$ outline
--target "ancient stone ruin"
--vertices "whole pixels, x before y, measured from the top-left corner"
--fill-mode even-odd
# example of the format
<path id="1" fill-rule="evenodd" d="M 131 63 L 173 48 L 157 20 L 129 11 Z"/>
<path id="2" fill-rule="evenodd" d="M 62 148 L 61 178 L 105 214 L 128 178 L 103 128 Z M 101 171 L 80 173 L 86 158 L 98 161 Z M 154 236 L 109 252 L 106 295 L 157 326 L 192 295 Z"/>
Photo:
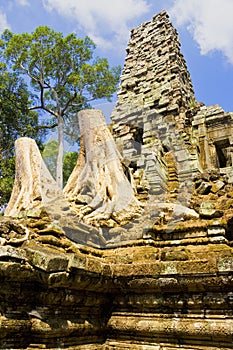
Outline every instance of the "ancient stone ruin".
<path id="1" fill-rule="evenodd" d="M 196 101 L 189 72 L 182 54 L 177 33 L 165 12 L 161 12 L 150 21 L 132 30 L 118 94 L 118 100 L 111 117 L 113 123 L 107 128 L 101 111 L 87 110 L 79 112 L 81 140 L 79 160 L 63 192 L 59 190 L 44 163 L 34 140 L 23 138 L 16 141 L 16 175 L 14 189 L 4 217 L 0 217 L 0 349 L 50 349 L 111 350 L 115 349 L 158 350 L 220 350 L 233 348 L 233 171 L 233 113 L 224 112 L 219 105 L 207 106 Z"/>

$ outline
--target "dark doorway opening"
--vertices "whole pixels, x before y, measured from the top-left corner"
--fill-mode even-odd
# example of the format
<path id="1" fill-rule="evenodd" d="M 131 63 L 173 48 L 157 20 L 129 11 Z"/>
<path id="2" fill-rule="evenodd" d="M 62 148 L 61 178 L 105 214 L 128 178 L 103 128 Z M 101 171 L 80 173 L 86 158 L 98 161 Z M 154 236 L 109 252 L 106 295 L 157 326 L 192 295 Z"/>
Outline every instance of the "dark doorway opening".
<path id="1" fill-rule="evenodd" d="M 135 142 L 135 148 L 137 152 L 137 154 L 140 154 L 141 152 L 141 147 L 143 143 L 143 128 L 139 127 L 136 127 L 134 132 L 133 134 L 133 138 Z"/>
<path id="2" fill-rule="evenodd" d="M 225 140 L 220 140 L 215 142 L 214 144 L 215 144 L 217 159 L 217 163 L 219 167 L 219 168 L 223 168 L 227 167 L 232 166 L 231 156 L 230 149 L 230 144 L 229 139 L 223 139 Z"/>

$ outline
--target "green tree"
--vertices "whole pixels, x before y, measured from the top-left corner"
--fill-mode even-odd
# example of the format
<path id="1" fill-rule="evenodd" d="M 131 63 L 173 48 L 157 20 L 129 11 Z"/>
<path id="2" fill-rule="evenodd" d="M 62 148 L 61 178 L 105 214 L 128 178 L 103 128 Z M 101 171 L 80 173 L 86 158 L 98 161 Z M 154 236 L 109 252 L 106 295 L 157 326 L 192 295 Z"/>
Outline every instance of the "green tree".
<path id="1" fill-rule="evenodd" d="M 14 172 L 15 164 L 14 157 L 3 159 L 1 155 L 0 156 L 0 211 L 1 213 L 1 208 L 9 201 L 14 181 Z"/>
<path id="2" fill-rule="evenodd" d="M 34 137 L 40 146 L 43 134 L 37 130 L 38 124 L 38 113 L 35 111 L 28 111 L 28 107 L 30 104 L 30 93 L 27 89 L 27 87 L 23 80 L 19 78 L 16 73 L 7 71 L 5 66 L 2 61 L 0 64 L 0 206 L 4 205 L 9 200 L 14 180 L 14 143 L 15 139 L 22 136 Z"/>
<path id="3" fill-rule="evenodd" d="M 73 170 L 77 162 L 78 156 L 78 152 L 76 152 L 72 151 L 72 152 L 65 153 L 64 158 L 63 175 L 64 180 L 64 184 L 65 186 L 67 182 L 71 173 Z"/>
<path id="4" fill-rule="evenodd" d="M 56 140 L 51 140 L 49 141 L 43 145 L 43 150 L 42 155 L 44 162 L 45 160 L 46 165 L 54 179 L 56 178 L 56 168 L 58 153 L 58 141 Z"/>
<path id="5" fill-rule="evenodd" d="M 3 54 L 7 63 L 8 68 L 16 72 L 19 76 L 24 78 L 25 83 L 29 85 L 34 94 L 29 110 L 32 111 L 39 110 L 44 112 L 47 119 L 50 114 L 51 127 L 58 125 L 58 138 L 59 148 L 57 160 L 57 183 L 61 188 L 63 183 L 62 174 L 62 167 L 64 143 L 64 124 L 72 120 L 77 111 L 87 106 L 90 101 L 102 98 L 110 99 L 115 90 L 119 80 L 120 70 L 119 66 L 110 69 L 107 59 L 101 58 L 92 59 L 95 46 L 91 39 L 87 37 L 80 39 L 73 33 L 66 36 L 45 26 L 41 26 L 31 33 L 14 34 L 8 30 L 3 31 L 1 44 Z"/>
<path id="6" fill-rule="evenodd" d="M 43 158 L 50 172 L 55 179 L 56 177 L 56 166 L 58 154 L 58 141 L 53 139 L 44 144 L 42 155 Z M 63 175 L 64 185 L 66 184 L 71 173 L 73 169 L 76 164 L 78 156 L 78 152 L 65 152 L 64 154 L 63 167 Z"/>
<path id="7" fill-rule="evenodd" d="M 12 150 L 16 137 L 23 136 L 37 137 L 38 131 L 38 113 L 34 111 L 27 111 L 31 102 L 30 99 L 30 93 L 27 88 L 27 86 L 22 79 L 18 77 L 15 73 L 7 71 L 5 65 L 0 63 L 0 147 L 4 154 L 3 153 L 4 158 L 9 155 L 12 155 Z"/>

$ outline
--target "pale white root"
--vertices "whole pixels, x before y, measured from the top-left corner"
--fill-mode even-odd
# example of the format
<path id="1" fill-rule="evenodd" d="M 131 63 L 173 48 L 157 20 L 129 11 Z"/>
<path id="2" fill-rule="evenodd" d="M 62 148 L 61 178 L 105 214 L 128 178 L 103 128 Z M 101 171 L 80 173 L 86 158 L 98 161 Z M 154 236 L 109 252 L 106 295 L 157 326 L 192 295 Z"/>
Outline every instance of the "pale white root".
<path id="1" fill-rule="evenodd" d="M 58 187 L 55 181 L 48 170 L 42 158 L 36 142 L 32 139 L 25 137 L 16 140 L 15 145 L 15 178 L 14 185 L 10 200 L 5 211 L 5 215 L 14 217 L 18 216 L 20 212 L 38 207 L 55 199 L 62 195 L 61 191 Z"/>
<path id="2" fill-rule="evenodd" d="M 80 154 L 77 164 L 72 173 L 64 190 L 64 194 L 69 201 L 72 202 L 72 206 L 83 220 L 89 224 L 100 225 L 110 219 L 119 224 L 123 224 L 138 216 L 141 211 L 140 205 L 135 196 L 133 186 L 124 173 L 121 157 L 117 149 L 113 138 L 106 124 L 105 119 L 101 111 L 92 109 L 80 111 L 78 115 L 80 131 Z"/>

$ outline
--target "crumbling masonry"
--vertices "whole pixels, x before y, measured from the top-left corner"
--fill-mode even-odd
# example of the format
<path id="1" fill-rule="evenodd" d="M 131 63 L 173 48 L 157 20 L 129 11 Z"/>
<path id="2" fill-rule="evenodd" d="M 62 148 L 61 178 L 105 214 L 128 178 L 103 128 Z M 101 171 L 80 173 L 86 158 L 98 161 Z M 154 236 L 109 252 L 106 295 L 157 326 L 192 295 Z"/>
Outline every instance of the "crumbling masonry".
<path id="1" fill-rule="evenodd" d="M 229 175 L 232 180 L 232 166 L 233 126 L 233 114 L 224 112 L 218 105 L 207 107 L 196 101 L 190 76 L 183 56 L 180 50 L 180 44 L 177 33 L 170 21 L 166 12 L 162 12 L 150 21 L 132 30 L 121 80 L 117 103 L 112 115 L 113 131 L 118 147 L 122 153 L 126 163 L 135 171 L 144 171 L 146 178 L 149 182 L 150 193 L 159 194 L 167 191 L 167 186 L 170 186 L 169 194 L 170 198 L 174 198 L 185 189 L 191 188 L 191 182 L 196 173 L 205 170 L 216 168 L 229 168 L 221 171 Z"/>

